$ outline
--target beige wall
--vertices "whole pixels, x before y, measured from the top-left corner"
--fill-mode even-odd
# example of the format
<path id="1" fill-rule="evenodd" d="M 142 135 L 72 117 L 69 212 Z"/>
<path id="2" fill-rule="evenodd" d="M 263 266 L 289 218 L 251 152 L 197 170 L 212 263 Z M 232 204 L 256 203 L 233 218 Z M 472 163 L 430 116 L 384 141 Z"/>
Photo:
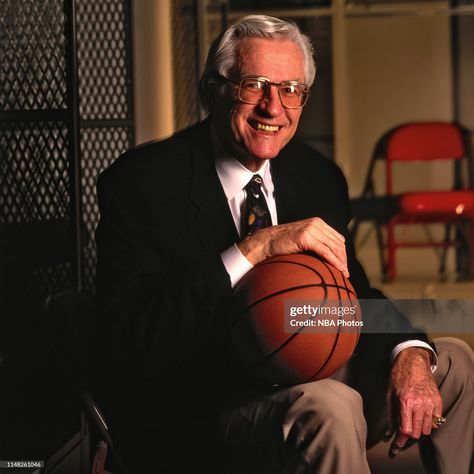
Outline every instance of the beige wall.
<path id="1" fill-rule="evenodd" d="M 474 130 L 474 56 L 473 52 L 474 38 L 474 17 L 469 16 L 459 18 L 459 84 L 460 106 L 459 114 L 461 123 L 472 130 Z"/>
<path id="2" fill-rule="evenodd" d="M 374 144 L 378 138 L 388 129 L 403 122 L 415 120 L 452 120 L 452 103 L 449 22 L 447 17 L 432 18 L 409 16 L 391 17 L 351 18 L 346 21 L 346 64 L 347 100 L 346 109 L 348 124 L 348 136 L 347 157 L 337 157 L 346 162 L 344 168 L 350 182 L 352 195 L 360 194 Z M 443 172 L 439 170 L 430 173 L 417 171 L 401 173 L 400 179 L 407 189 L 412 186 L 429 186 L 443 179 Z"/>
<path id="3" fill-rule="evenodd" d="M 452 120 L 453 113 L 449 17 L 392 16 L 388 17 L 372 17 L 350 18 L 345 21 L 344 50 L 346 99 L 342 111 L 345 121 L 346 156 L 337 156 L 348 178 L 351 196 L 360 195 L 373 149 L 378 138 L 387 130 L 403 122 L 419 120 Z M 398 164 L 395 170 L 396 191 L 419 189 L 450 188 L 453 168 L 445 163 L 437 166 L 422 164 Z M 436 278 L 438 262 L 432 249 L 411 249 L 398 251 L 399 276 L 403 278 Z M 364 246 L 358 246 L 359 257 L 369 274 L 376 279 L 381 275 L 374 232 Z M 411 226 L 410 229 L 400 228 L 400 232 L 406 233 L 405 238 L 426 240 L 425 229 Z M 381 194 L 385 192 L 384 165 L 380 163 L 377 169 L 377 191 Z M 440 237 L 443 229 L 439 226 L 429 229 L 436 238 Z M 370 229 L 367 223 L 361 227 L 360 237 Z M 449 268 L 453 268 L 453 253 L 449 253 Z"/>
<path id="4" fill-rule="evenodd" d="M 172 134 L 174 130 L 173 104 L 171 30 L 171 17 L 170 0 L 134 0 L 133 5 L 133 55 L 134 95 L 135 137 L 136 144 L 152 140 L 164 138 Z"/>

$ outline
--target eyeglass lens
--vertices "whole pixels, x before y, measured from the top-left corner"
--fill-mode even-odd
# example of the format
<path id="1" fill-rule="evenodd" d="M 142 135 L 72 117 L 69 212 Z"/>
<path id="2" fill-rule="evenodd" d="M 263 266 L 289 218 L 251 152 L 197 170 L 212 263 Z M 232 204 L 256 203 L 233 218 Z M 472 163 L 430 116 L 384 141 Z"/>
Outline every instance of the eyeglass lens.
<path id="1" fill-rule="evenodd" d="M 270 87 L 270 83 L 262 79 L 249 78 L 241 79 L 239 91 L 239 98 L 244 102 L 251 104 L 256 104 L 262 100 Z M 279 95 L 283 106 L 289 108 L 299 108 L 305 105 L 307 94 L 306 87 L 300 84 L 289 81 L 280 83 L 278 86 Z"/>

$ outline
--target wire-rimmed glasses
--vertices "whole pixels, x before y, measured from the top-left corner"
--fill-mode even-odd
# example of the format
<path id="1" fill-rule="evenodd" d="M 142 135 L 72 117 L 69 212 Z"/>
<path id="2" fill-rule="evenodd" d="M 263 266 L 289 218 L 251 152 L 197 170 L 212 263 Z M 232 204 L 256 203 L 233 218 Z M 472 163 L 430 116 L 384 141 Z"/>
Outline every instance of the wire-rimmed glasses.
<path id="1" fill-rule="evenodd" d="M 243 77 L 238 81 L 233 80 L 222 76 L 223 79 L 232 83 L 238 86 L 238 97 L 240 101 L 249 104 L 256 105 L 265 98 L 269 94 L 271 86 L 276 86 L 278 91 L 282 106 L 288 109 L 300 109 L 306 104 L 309 94 L 309 88 L 307 85 L 295 80 L 291 80 L 279 82 L 273 82 L 264 77 L 256 76 L 247 76 Z"/>

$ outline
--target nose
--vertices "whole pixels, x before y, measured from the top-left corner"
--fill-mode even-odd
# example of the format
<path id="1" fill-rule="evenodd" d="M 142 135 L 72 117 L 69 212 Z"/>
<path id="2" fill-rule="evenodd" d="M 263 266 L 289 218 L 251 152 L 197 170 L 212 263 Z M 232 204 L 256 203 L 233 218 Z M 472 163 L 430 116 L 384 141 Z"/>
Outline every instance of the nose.
<path id="1" fill-rule="evenodd" d="M 282 106 L 277 86 L 271 84 L 265 93 L 265 94 L 263 99 L 259 102 L 258 107 L 261 111 L 267 114 L 268 116 L 275 117 L 279 115 L 283 112 L 283 106 Z"/>

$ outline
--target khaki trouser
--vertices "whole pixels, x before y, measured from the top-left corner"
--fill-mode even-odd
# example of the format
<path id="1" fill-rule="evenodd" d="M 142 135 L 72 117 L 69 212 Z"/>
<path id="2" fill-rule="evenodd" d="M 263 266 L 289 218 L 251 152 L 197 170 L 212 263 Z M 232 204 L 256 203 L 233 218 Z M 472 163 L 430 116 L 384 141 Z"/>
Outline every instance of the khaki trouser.
<path id="1" fill-rule="evenodd" d="M 367 374 L 367 379 L 360 392 L 343 383 L 349 379 L 347 371 L 342 370 L 332 379 L 326 379 L 281 390 L 228 407 L 222 411 L 221 422 L 225 442 L 229 450 L 225 472 L 248 474 L 252 473 L 325 474 L 363 474 L 371 472 L 366 457 L 367 438 L 370 445 L 380 440 L 386 429 L 385 394 L 387 375 Z M 438 368 L 434 375 L 443 399 L 443 414 L 448 421 L 431 436 L 431 463 L 436 467 L 436 471 L 445 474 L 468 474 L 473 451 L 474 435 L 474 364 L 473 353 L 466 344 L 451 338 L 440 338 L 435 341 L 438 351 Z M 387 462 L 392 463 L 391 472 L 396 472 L 397 457 L 389 460 L 387 443 Z"/>

